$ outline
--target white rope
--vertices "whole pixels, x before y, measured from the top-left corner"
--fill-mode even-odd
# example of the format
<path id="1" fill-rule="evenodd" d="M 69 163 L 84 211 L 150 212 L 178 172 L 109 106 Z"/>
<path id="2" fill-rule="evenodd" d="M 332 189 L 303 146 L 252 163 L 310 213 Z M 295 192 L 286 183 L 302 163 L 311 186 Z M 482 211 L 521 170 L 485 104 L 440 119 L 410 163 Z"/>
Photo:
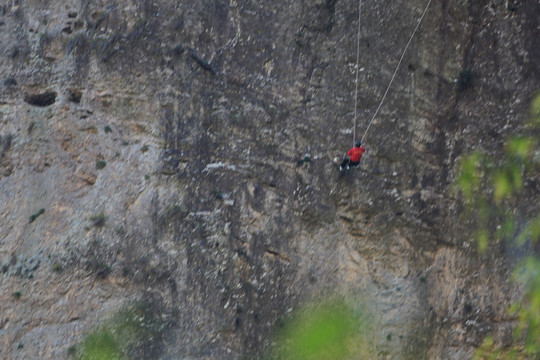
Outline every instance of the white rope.
<path id="1" fill-rule="evenodd" d="M 361 18 L 361 12 L 362 0 L 359 0 L 358 13 L 358 18 L 357 41 L 356 65 L 355 91 L 354 104 L 354 118 L 353 137 L 352 142 L 354 147 L 356 139 L 357 117 L 357 113 L 358 91 L 358 85 L 359 63 L 360 46 Z"/>
<path id="2" fill-rule="evenodd" d="M 365 137 L 370 127 L 377 115 L 382 105 L 391 86 L 395 78 L 402 61 L 407 50 L 412 40 L 422 21 L 432 1 L 433 0 L 429 0 L 413 32 L 410 37 L 406 46 L 396 67 L 389 84 L 371 120 L 368 125 L 366 130 L 363 135 L 361 141 L 363 143 Z"/>

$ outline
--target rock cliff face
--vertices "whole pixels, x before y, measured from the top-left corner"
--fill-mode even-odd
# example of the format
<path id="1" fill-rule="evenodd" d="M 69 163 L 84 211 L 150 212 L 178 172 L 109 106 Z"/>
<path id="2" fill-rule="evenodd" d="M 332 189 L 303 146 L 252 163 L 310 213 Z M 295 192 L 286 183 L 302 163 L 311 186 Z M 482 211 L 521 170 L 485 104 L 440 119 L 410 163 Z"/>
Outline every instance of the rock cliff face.
<path id="1" fill-rule="evenodd" d="M 226 359 L 255 358 L 269 345 L 271 332 L 288 313 L 306 300 L 328 294 L 346 294 L 371 301 L 378 328 L 370 353 L 379 359 L 467 359 L 489 331 L 501 345 L 511 340 L 512 322 L 504 320 L 508 304 L 519 297 L 519 289 L 507 281 L 512 261 L 501 246 L 480 257 L 473 251 L 472 230 L 461 216 L 460 198 L 451 190 L 460 156 L 475 148 L 497 154 L 505 137 L 522 129 L 532 95 L 540 80 L 539 5 L 535 0 L 433 1 L 380 112 L 365 138 L 366 153 L 360 169 L 339 178 L 334 160 L 349 148 L 352 138 L 358 2 L 346 0 L 61 1 L 11 0 L 0 2 L 0 185 L 0 357 L 7 359 L 65 359 L 86 332 L 129 302 L 150 298 L 168 329 L 140 354 L 149 359 Z M 363 1 L 361 27 L 357 134 L 363 135 L 426 1 L 413 0 L 392 2 Z M 527 191 L 537 197 L 538 190 L 532 181 Z"/>

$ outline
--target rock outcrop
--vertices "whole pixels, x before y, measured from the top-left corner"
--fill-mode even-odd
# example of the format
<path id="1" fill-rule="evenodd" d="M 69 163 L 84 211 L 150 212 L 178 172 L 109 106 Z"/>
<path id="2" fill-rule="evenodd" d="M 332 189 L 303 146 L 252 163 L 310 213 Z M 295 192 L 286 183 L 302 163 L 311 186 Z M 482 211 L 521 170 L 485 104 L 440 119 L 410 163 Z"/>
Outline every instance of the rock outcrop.
<path id="1" fill-rule="evenodd" d="M 432 4 L 405 57 L 394 84 L 364 142 L 367 149 L 359 169 L 340 178 L 333 160 L 347 150 L 352 139 L 358 2 L 346 0 L 226 1 L 63 1 L 11 0 L 0 3 L 0 261 L 0 357 L 7 359 L 67 359 L 84 334 L 127 303 L 151 298 L 168 329 L 143 355 L 155 359 L 225 359 L 256 358 L 270 345 L 272 332 L 284 316 L 305 300 L 337 293 L 370 300 L 378 327 L 370 352 L 379 359 L 467 359 L 489 331 L 503 346 L 510 340 L 513 323 L 505 317 L 507 305 L 519 298 L 519 289 L 508 280 L 513 260 L 499 246 L 481 257 L 474 251 L 473 230 L 463 218 L 459 196 L 451 189 L 460 156 L 475 148 L 497 155 L 505 137 L 522 130 L 530 100 L 540 80 L 538 22 L 540 12 L 537 1 L 437 1 Z M 401 52 L 425 5 L 423 0 L 392 2 L 363 2 L 360 47 L 357 135 L 363 133 L 387 85 Z M 536 199 L 539 191 L 531 181 L 527 190 Z"/>

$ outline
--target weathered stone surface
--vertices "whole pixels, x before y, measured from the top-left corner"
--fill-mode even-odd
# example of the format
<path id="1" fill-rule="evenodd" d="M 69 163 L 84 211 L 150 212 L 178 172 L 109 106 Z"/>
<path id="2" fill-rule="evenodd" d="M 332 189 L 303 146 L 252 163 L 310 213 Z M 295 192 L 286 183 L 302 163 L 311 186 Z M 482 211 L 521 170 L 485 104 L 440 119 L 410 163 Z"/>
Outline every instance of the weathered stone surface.
<path id="1" fill-rule="evenodd" d="M 467 359 L 489 331 L 504 345 L 513 324 L 504 316 L 507 305 L 520 295 L 507 278 L 511 264 L 502 248 L 493 249 L 482 262 L 472 250 L 471 233 L 451 186 L 459 157 L 472 148 L 497 154 L 505 137 L 522 129 L 530 100 L 539 83 L 538 4 L 534 1 L 434 1 L 406 56 L 388 97 L 364 141 L 367 150 L 360 168 L 339 179 L 333 160 L 347 150 L 352 138 L 356 51 L 357 1 L 80 1 L 24 1 L 1 2 L 0 8 L 0 138 L 0 317 L 0 357 L 8 359 L 39 358 L 69 359 L 68 351 L 88 330 L 129 301 L 150 296 L 159 297 L 163 316 L 172 319 L 167 336 L 153 345 L 153 359 L 222 359 L 255 358 L 271 343 L 270 334 L 282 318 L 303 301 L 320 295 L 345 293 L 361 298 L 369 294 L 379 326 L 371 353 L 382 359 Z M 360 47 L 357 136 L 361 137 L 388 83 L 405 44 L 424 7 L 425 1 L 364 2 Z M 527 188 L 533 199 L 539 193 Z"/>

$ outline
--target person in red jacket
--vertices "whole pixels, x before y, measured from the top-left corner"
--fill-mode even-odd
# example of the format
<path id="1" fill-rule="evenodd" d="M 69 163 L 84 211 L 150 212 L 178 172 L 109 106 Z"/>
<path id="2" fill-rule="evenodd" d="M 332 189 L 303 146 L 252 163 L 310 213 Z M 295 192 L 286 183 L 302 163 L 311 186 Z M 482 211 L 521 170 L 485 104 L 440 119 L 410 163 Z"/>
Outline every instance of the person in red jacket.
<path id="1" fill-rule="evenodd" d="M 350 149 L 346 154 L 350 157 L 344 159 L 340 167 L 340 171 L 342 171 L 346 168 L 347 169 L 352 166 L 358 166 L 360 162 L 362 156 L 365 151 L 365 150 L 364 146 L 362 146 L 360 141 L 357 140 L 354 147 Z"/>

